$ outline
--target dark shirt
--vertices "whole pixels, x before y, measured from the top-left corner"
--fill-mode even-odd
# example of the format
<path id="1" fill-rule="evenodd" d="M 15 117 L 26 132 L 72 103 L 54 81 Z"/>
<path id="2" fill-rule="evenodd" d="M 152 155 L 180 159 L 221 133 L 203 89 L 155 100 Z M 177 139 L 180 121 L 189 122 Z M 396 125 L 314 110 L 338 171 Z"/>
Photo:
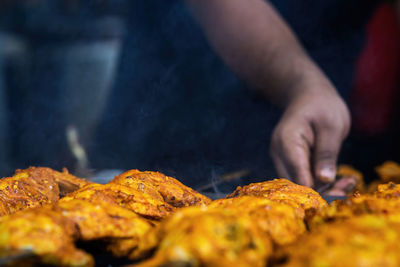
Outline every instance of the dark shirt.
<path id="1" fill-rule="evenodd" d="M 356 0 L 326 0 L 322 1 L 302 0 L 272 0 L 273 3 L 297 35 L 302 44 L 310 55 L 325 72 L 332 81 L 343 97 L 347 99 L 351 86 L 355 61 L 364 43 L 365 29 L 366 24 L 381 0 L 368 0 L 364 1 Z"/>
<path id="2" fill-rule="evenodd" d="M 114 89 L 109 99 L 109 106 L 106 112 L 91 154 L 95 168 L 135 168 L 162 171 L 179 178 L 185 183 L 192 186 L 208 183 L 211 178 L 229 172 L 246 169 L 251 171 L 251 182 L 274 176 L 274 169 L 268 154 L 269 137 L 280 113 L 257 96 L 251 93 L 221 61 L 208 44 L 200 28 L 193 19 L 181 0 L 169 0 L 119 1 L 109 0 L 100 8 L 94 5 L 95 1 L 79 1 L 79 8 L 64 8 L 63 1 L 43 0 L 41 5 L 16 9 L 19 16 L 13 16 L 16 30 L 40 42 L 77 40 L 102 38 L 117 31 L 112 26 L 108 31 L 101 23 L 111 17 L 126 18 L 127 29 Z M 378 1 L 334 0 L 313 1 L 309 0 L 276 0 L 271 1 L 291 26 L 308 52 L 334 83 L 342 95 L 346 97 L 351 87 L 353 67 L 364 40 L 364 28 Z"/>
<path id="3" fill-rule="evenodd" d="M 122 59 L 118 82 L 109 111 L 101 132 L 102 138 L 100 143 L 103 150 L 107 152 L 99 162 L 99 167 L 108 164 L 118 167 L 133 166 L 143 169 L 159 170 L 178 177 L 190 186 L 207 183 L 214 176 L 233 171 L 250 169 L 252 182 L 274 176 L 274 169 L 268 154 L 269 137 L 279 115 L 278 111 L 251 93 L 221 61 L 208 45 L 201 30 L 193 20 L 181 1 L 147 0 L 131 2 L 130 30 Z M 324 1 L 298 0 L 272 1 L 292 27 L 302 43 L 310 54 L 332 80 L 343 96 L 350 90 L 353 65 L 362 45 L 364 36 L 364 27 L 376 5 L 367 1 L 329 0 Z M 124 136 L 118 140 L 112 137 L 115 133 L 115 128 Z M 123 160 L 117 155 L 126 155 Z"/>

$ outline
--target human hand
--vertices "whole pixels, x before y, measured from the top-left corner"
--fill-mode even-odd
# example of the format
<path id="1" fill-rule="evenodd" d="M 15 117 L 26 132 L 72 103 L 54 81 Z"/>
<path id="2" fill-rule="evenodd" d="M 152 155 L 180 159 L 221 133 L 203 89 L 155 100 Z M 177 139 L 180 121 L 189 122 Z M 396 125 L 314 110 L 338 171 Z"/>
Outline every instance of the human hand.
<path id="1" fill-rule="evenodd" d="M 309 84 L 298 85 L 297 91 L 300 92 L 288 104 L 283 115 L 275 128 L 271 139 L 270 152 L 279 176 L 293 180 L 297 183 L 311 187 L 314 185 L 316 179 L 323 183 L 334 182 L 336 173 L 336 163 L 338 154 L 343 141 L 348 134 L 350 127 L 350 117 L 348 109 L 344 102 L 329 82 L 315 83 L 307 83 Z"/>

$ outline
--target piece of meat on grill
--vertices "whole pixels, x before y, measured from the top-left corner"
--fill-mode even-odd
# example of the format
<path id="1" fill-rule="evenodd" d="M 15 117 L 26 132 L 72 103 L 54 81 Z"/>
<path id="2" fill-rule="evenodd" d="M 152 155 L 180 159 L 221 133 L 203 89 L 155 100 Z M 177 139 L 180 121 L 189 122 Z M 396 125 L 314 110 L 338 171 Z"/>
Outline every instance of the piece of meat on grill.
<path id="1" fill-rule="evenodd" d="M 176 179 L 165 175 L 161 173 L 157 172 L 148 171 L 142 172 L 138 170 L 130 170 L 120 175 L 115 177 L 110 183 L 114 183 L 123 185 L 131 187 L 137 187 L 137 183 L 147 184 L 155 187 L 162 196 L 164 198 L 165 202 L 175 207 L 181 207 L 203 205 L 210 203 L 210 199 L 203 195 L 188 187 L 184 185 Z"/>
<path id="2" fill-rule="evenodd" d="M 79 178 L 69 173 L 67 169 L 63 168 L 62 172 L 59 172 L 49 168 L 40 168 L 43 172 L 47 171 L 50 174 L 55 178 L 56 182 L 59 186 L 60 190 L 60 197 L 62 197 L 86 185 L 91 184 L 93 183 L 85 179 Z"/>
<path id="3" fill-rule="evenodd" d="M 237 198 L 214 200 L 209 206 L 209 208 L 214 208 L 233 209 L 239 212 L 246 213 L 246 215 L 252 218 L 253 222 L 259 225 L 262 230 L 270 235 L 275 244 L 284 245 L 292 242 L 305 232 L 305 225 L 303 220 L 297 213 L 295 208 L 287 204 L 274 201 L 263 198 L 250 196 L 235 197 Z"/>
<path id="4" fill-rule="evenodd" d="M 400 184 L 396 184 L 392 182 L 388 182 L 390 183 L 382 184 L 378 185 L 375 195 L 381 198 L 400 198 Z"/>
<path id="5" fill-rule="evenodd" d="M 243 196 L 251 196 L 262 197 L 271 200 L 285 203 L 294 207 L 298 211 L 299 216 L 304 217 L 305 213 L 305 210 L 312 209 L 318 209 L 327 205 L 326 201 L 315 191 L 309 187 L 298 185 L 286 179 L 276 179 L 258 183 L 253 183 L 242 187 L 240 186 L 232 193 L 227 196 L 227 198 L 231 198 Z"/>
<path id="6" fill-rule="evenodd" d="M 0 218 L 0 258 L 7 257 L 13 255 L 18 257 L 13 261 L 9 261 L 7 266 L 36 266 L 39 264 L 45 264 L 57 266 L 74 266 L 79 267 L 94 266 L 93 258 L 88 254 L 76 248 L 74 244 L 74 240 L 78 233 L 74 223 L 70 220 L 66 220 L 62 214 L 54 211 L 49 207 L 41 207 L 22 211 Z"/>
<path id="7" fill-rule="evenodd" d="M 386 161 L 381 165 L 376 167 L 375 169 L 379 176 L 381 183 L 390 183 L 388 182 L 400 183 L 400 166 L 398 163 L 391 161 Z"/>
<path id="8" fill-rule="evenodd" d="M 353 217 L 344 221 L 337 221 L 330 224 L 324 224 L 298 239 L 294 244 L 284 248 L 279 252 L 275 254 L 279 263 L 272 266 L 301 267 L 316 266 L 347 267 L 359 266 L 368 267 L 380 266 L 391 267 L 400 266 L 400 254 L 398 253 L 400 234 L 400 224 L 387 221 L 384 217 L 376 215 L 362 215 L 364 216 Z"/>
<path id="9" fill-rule="evenodd" d="M 386 161 L 381 165 L 376 167 L 375 170 L 379 176 L 379 180 L 375 180 L 370 183 L 368 187 L 368 192 L 373 193 L 378 190 L 379 185 L 382 184 L 386 184 L 393 183 L 397 184 L 400 183 L 400 166 L 398 163 L 391 161 Z"/>
<path id="10" fill-rule="evenodd" d="M 154 228 L 143 235 L 137 235 L 136 237 L 124 238 L 117 238 L 107 239 L 106 250 L 112 253 L 113 256 L 119 258 L 123 257 L 128 258 L 132 260 L 137 260 L 142 259 L 149 255 L 154 249 L 158 245 L 159 241 L 157 236 L 152 232 L 156 230 Z M 157 227 L 157 223 L 156 225 L 152 227 Z"/>
<path id="11" fill-rule="evenodd" d="M 12 254 L 21 254 L 28 253 L 32 257 L 21 259 L 13 264 L 17 266 L 23 266 L 31 264 L 51 264 L 57 266 L 93 266 L 93 261 L 90 256 L 77 249 L 74 244 L 75 241 L 100 241 L 117 257 L 129 256 L 133 258 L 139 258 L 145 255 L 156 246 L 156 239 L 151 239 L 146 237 L 148 233 L 154 226 L 152 222 L 116 204 L 105 202 L 94 203 L 86 200 L 74 199 L 63 199 L 55 204 L 19 212 L 3 217 L 0 222 L 0 256 L 8 256 Z M 124 246 L 114 246 L 120 241 L 125 241 Z"/>
<path id="12" fill-rule="evenodd" d="M 359 195 L 359 194 L 342 201 L 340 200 L 336 201 L 314 213 L 310 212 L 307 217 L 307 223 L 310 229 L 317 227 L 322 224 L 329 223 L 336 221 L 343 221 L 353 217 L 369 214 L 383 216 L 388 221 L 400 223 L 400 198 L 394 197 L 384 197 L 374 194 L 369 194 Z"/>
<path id="13" fill-rule="evenodd" d="M 104 202 L 95 203 L 84 200 L 75 199 L 66 201 L 62 199 L 52 207 L 53 210 L 63 215 L 66 219 L 75 223 L 78 227 L 79 239 L 86 241 L 91 240 L 105 238 L 126 238 L 131 236 L 142 235 L 152 228 L 153 224 L 149 221 L 133 212 L 121 207 L 121 206 Z"/>
<path id="14" fill-rule="evenodd" d="M 52 209 L 58 213 L 63 215 L 66 219 L 73 222 L 77 226 L 78 232 L 78 239 L 81 241 L 103 240 L 115 256 L 120 257 L 131 255 L 135 255 L 135 257 L 131 256 L 131 258 L 137 258 L 146 254 L 150 249 L 154 248 L 156 244 L 154 240 L 144 238 L 147 234 L 154 226 L 152 222 L 140 216 L 135 213 L 116 204 L 105 202 L 99 202 L 95 203 L 87 200 L 73 199 L 61 199 L 58 203 L 54 205 Z M 125 241 L 130 246 L 113 246 L 113 244 L 118 244 L 119 241 Z"/>
<path id="15" fill-rule="evenodd" d="M 42 205 L 54 203 L 64 194 L 71 192 L 88 183 L 86 180 L 78 178 L 70 174 L 65 169 L 62 173 L 49 168 L 39 167 L 32 167 L 22 170 L 17 170 L 14 176 L 0 179 L 0 215 L 10 214 L 22 209 L 37 207 Z"/>
<path id="16" fill-rule="evenodd" d="M 170 214 L 175 208 L 166 203 L 162 197 L 154 187 L 145 183 L 139 183 L 130 187 L 114 183 L 104 185 L 100 184 L 90 184 L 70 194 L 63 198 L 64 201 L 71 199 L 84 199 L 96 203 L 102 202 L 115 203 L 142 216 L 149 219 L 158 220 L 163 218 Z"/>
<path id="17" fill-rule="evenodd" d="M 254 223 L 250 217 L 235 211 L 229 209 L 200 207 L 187 207 L 179 210 L 174 214 L 165 220 L 161 222 L 160 226 L 155 233 L 160 241 L 158 248 L 153 258 L 132 266 L 143 267 L 170 266 L 187 266 L 198 267 L 207 266 L 224 267 L 239 266 L 264 267 L 272 252 L 272 244 L 268 235 Z"/>

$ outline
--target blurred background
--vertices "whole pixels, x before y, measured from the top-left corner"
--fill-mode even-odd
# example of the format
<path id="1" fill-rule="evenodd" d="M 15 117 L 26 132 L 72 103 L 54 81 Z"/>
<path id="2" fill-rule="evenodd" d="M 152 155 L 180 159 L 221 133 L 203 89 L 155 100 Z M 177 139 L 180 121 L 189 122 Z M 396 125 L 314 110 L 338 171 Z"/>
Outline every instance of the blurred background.
<path id="1" fill-rule="evenodd" d="M 208 45 L 201 30 L 193 19 L 182 1 L 148 0 L 144 1 L 118 0 L 0 0 L 0 176 L 12 175 L 14 169 L 37 165 L 60 169 L 66 166 L 72 173 L 87 177 L 108 177 L 114 171 L 136 168 L 142 170 L 156 170 L 178 178 L 184 183 L 195 188 L 207 188 L 213 185 L 216 192 L 227 186 L 259 181 L 276 175 L 268 153 L 269 137 L 280 115 L 280 111 L 252 92 L 226 67 Z M 323 1 L 299 0 L 282 0 L 272 2 L 291 26 L 308 52 L 330 78 L 349 105 L 353 115 L 353 130 L 343 149 L 340 160 L 362 170 L 367 178 L 373 175 L 373 167 L 387 160 L 399 160 L 399 131 L 397 101 L 400 78 L 400 8 L 392 1 L 327 0 Z"/>

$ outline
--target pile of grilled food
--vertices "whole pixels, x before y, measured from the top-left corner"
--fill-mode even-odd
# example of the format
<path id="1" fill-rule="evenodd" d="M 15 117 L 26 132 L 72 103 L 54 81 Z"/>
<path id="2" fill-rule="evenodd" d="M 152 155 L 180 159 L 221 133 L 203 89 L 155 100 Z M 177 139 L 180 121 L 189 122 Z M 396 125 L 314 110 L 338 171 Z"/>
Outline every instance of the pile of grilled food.
<path id="1" fill-rule="evenodd" d="M 400 167 L 394 163 L 388 163 L 377 170 L 381 177 L 381 184 L 375 186 L 374 192 L 356 193 L 342 201 L 336 201 L 328 205 L 322 197 L 312 189 L 298 185 L 282 178 L 240 187 L 225 198 L 213 201 L 172 178 L 157 172 L 130 170 L 116 177 L 107 184 L 97 184 L 75 177 L 66 171 L 60 172 L 48 168 L 36 167 L 16 171 L 15 176 L 0 179 L 0 261 L 9 266 L 30 266 L 43 265 L 66 266 L 95 266 L 93 255 L 76 245 L 87 242 L 101 242 L 103 251 L 117 258 L 129 259 L 132 266 L 146 267 L 167 266 L 219 267 L 242 266 L 400 266 L 400 186 L 394 182 L 400 182 Z M 353 172 L 346 167 L 343 172 Z"/>

